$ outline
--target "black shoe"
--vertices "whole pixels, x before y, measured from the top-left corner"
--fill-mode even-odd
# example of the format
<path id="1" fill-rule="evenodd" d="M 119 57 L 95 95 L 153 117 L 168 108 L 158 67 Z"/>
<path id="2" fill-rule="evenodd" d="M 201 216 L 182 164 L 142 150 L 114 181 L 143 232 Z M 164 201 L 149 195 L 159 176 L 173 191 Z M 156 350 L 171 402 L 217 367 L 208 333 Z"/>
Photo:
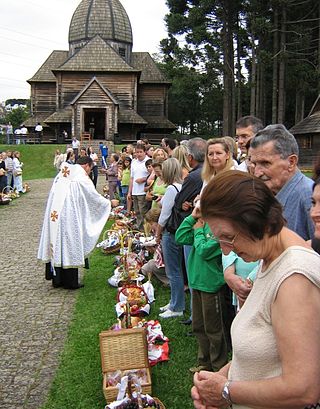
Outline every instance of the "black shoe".
<path id="1" fill-rule="evenodd" d="M 191 325 L 192 324 L 192 320 L 190 318 L 185 320 L 180 321 L 181 324 L 186 325 Z"/>
<path id="2" fill-rule="evenodd" d="M 78 286 L 70 288 L 68 288 L 66 289 L 73 290 L 79 289 L 84 287 L 84 284 L 79 284 Z"/>

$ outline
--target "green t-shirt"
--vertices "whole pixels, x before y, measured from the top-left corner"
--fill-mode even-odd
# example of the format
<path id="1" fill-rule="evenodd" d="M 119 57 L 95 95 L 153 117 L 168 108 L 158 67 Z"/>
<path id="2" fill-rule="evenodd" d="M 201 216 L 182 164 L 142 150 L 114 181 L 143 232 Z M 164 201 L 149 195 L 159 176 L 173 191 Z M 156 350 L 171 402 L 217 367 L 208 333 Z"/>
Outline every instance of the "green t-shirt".
<path id="1" fill-rule="evenodd" d="M 160 196 L 158 195 L 164 196 L 164 195 L 166 191 L 167 185 L 163 183 L 164 184 L 158 185 L 157 182 L 158 179 L 156 179 L 152 187 L 152 191 L 153 195 Z M 155 201 L 152 201 L 152 209 L 157 208 L 159 207 L 159 203 Z"/>
<path id="2" fill-rule="evenodd" d="M 192 229 L 197 220 L 190 215 L 184 219 L 175 234 L 175 239 L 178 244 L 185 245 L 192 245 L 192 248 L 188 258 L 188 264 L 187 269 L 189 286 L 193 289 L 211 293 L 217 292 L 225 283 L 222 266 L 222 255 L 220 246 L 218 242 L 212 239 L 212 234 L 210 228 L 206 223 L 203 228 Z"/>
<path id="3" fill-rule="evenodd" d="M 130 180 L 130 170 L 131 169 L 128 168 L 124 169 L 122 173 L 121 186 L 129 186 Z"/>

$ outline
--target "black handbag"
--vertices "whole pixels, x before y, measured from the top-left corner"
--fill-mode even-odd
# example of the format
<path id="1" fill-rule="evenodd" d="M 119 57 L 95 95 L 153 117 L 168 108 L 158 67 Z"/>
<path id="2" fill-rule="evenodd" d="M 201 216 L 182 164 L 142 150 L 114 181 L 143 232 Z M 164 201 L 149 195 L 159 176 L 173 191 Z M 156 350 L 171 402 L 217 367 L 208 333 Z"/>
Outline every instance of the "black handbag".
<path id="1" fill-rule="evenodd" d="M 179 227 L 182 222 L 183 219 L 178 210 L 174 207 L 173 206 L 171 214 L 167 222 L 166 227 L 165 227 L 167 231 L 174 234 Z"/>
<path id="2" fill-rule="evenodd" d="M 174 205 L 170 216 L 165 227 L 168 232 L 175 234 L 176 231 L 182 222 L 183 221 L 183 217 L 180 213 L 180 212 L 176 207 L 175 205 Z M 178 194 L 179 192 L 179 191 L 175 185 L 171 185 L 174 186 L 177 191 Z"/>

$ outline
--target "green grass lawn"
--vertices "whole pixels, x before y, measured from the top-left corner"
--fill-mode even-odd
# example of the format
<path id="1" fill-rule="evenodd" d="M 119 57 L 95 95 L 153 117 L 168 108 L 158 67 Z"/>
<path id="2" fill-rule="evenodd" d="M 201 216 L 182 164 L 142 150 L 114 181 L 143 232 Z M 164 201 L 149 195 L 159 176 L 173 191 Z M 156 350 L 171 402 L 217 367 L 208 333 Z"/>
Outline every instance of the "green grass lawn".
<path id="1" fill-rule="evenodd" d="M 79 291 L 74 313 L 64 350 L 61 357 L 61 362 L 49 394 L 48 401 L 41 409 L 101 409 L 106 405 L 102 390 L 102 379 L 99 344 L 99 332 L 108 329 L 116 322 L 115 306 L 117 290 L 107 285 L 107 278 L 112 275 L 113 267 L 113 255 L 106 256 L 97 248 L 90 257 L 90 269 L 85 274 L 84 281 L 85 287 Z M 186 335 L 190 328 L 179 323 L 179 319 L 161 320 L 162 327 L 165 334 L 170 340 L 170 361 L 157 364 L 152 370 L 153 395 L 158 397 L 166 405 L 167 409 L 193 408 L 190 396 L 190 390 L 192 383 L 192 376 L 187 369 L 196 363 L 197 348 L 195 339 Z M 156 301 L 152 305 L 149 319 L 156 319 L 160 307 L 168 302 L 170 294 L 168 289 L 154 282 Z M 128 354 L 135 354 L 134 344 Z"/>
<path id="2" fill-rule="evenodd" d="M 23 172 L 23 179 L 26 180 L 41 179 L 54 177 L 56 174 L 56 170 L 53 165 L 53 162 L 56 149 L 65 152 L 66 146 L 64 145 L 44 145 L 46 144 L 40 145 L 37 144 L 33 145 L 24 145 L 0 145 L 0 151 L 6 150 L 16 150 L 20 152 L 21 156 L 20 160 L 24 163 Z"/>
<path id="3" fill-rule="evenodd" d="M 18 150 L 21 154 L 21 160 L 24 164 L 23 171 L 23 179 L 26 180 L 40 179 L 51 178 L 56 175 L 56 170 L 53 165 L 54 157 L 56 149 L 60 149 L 60 152 L 65 152 L 66 148 L 66 145 L 49 144 L 19 145 L 6 145 L 0 144 L 0 151 L 14 150 Z M 124 145 L 116 145 L 115 148 L 118 152 Z"/>

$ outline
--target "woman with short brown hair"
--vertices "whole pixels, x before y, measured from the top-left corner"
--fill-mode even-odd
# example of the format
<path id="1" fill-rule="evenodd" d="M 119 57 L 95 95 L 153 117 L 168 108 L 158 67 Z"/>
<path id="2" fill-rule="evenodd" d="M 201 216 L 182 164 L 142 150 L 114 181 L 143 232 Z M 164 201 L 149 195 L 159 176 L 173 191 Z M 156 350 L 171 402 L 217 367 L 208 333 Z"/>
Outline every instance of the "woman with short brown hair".
<path id="1" fill-rule="evenodd" d="M 201 199 L 201 210 L 203 218 L 209 225 L 224 254 L 228 254 L 232 250 L 247 262 L 261 259 L 260 268 L 248 298 L 233 322 L 231 331 L 233 350 L 233 360 L 217 373 L 202 371 L 195 375 L 192 395 L 196 409 L 215 408 L 222 408 L 232 405 L 233 409 L 264 408 L 303 408 L 310 405 L 317 408 L 320 396 L 320 350 L 319 345 L 320 323 L 320 256 L 311 249 L 302 238 L 286 227 L 281 211 L 281 206 L 263 181 L 251 175 L 237 171 L 223 173 L 213 178 L 204 190 Z"/>

